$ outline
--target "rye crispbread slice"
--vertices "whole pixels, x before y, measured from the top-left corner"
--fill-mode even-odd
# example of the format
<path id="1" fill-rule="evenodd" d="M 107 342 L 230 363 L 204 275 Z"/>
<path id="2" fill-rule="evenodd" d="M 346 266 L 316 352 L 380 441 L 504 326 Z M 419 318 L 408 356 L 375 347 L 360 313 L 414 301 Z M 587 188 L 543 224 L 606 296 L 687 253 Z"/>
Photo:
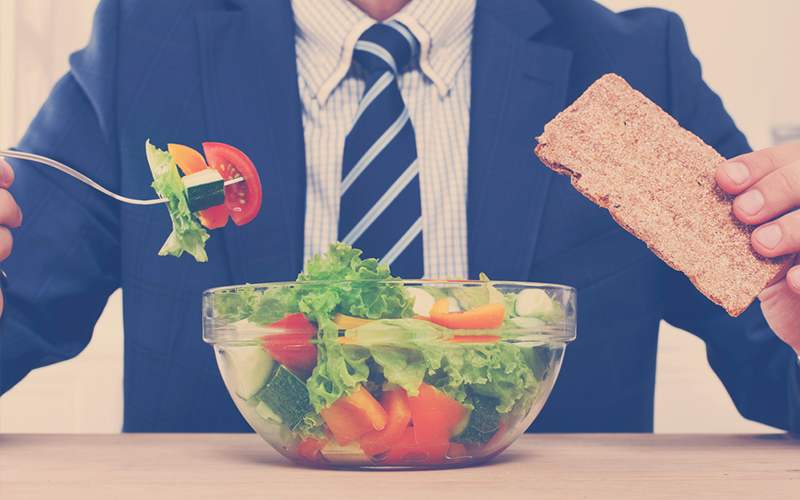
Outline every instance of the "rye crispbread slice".
<path id="1" fill-rule="evenodd" d="M 557 172 L 570 175 L 574 187 L 597 204 L 606 208 L 621 226 L 646 243 L 653 252 L 670 266 L 685 273 L 701 292 L 733 316 L 738 316 L 784 268 L 792 257 L 764 258 L 755 252 L 749 242 L 753 228 L 738 221 L 732 210 L 733 196 L 722 191 L 715 182 L 715 170 L 725 159 L 697 136 L 681 127 L 678 122 L 617 75 L 607 74 L 591 85 L 583 95 L 546 125 L 535 152 L 544 163 Z"/>

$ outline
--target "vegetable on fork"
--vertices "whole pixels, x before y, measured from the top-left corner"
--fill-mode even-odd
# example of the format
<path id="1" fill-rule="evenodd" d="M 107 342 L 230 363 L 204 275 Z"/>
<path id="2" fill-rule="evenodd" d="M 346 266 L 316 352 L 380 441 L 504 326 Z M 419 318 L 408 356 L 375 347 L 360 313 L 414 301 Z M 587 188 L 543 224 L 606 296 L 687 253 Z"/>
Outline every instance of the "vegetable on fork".
<path id="1" fill-rule="evenodd" d="M 0 157 L 22 159 L 49 166 L 69 175 L 119 201 L 130 204 L 145 205 L 166 204 L 172 219 L 174 230 L 158 254 L 180 256 L 184 250 L 195 256 L 197 261 L 208 261 L 204 245 L 209 236 L 202 226 L 212 229 L 224 226 L 229 217 L 238 225 L 246 224 L 256 216 L 261 206 L 262 194 L 259 176 L 253 164 L 245 154 L 231 146 L 219 143 L 203 143 L 203 148 L 211 166 L 206 165 L 206 161 L 200 153 L 186 146 L 170 144 L 168 153 L 157 149 L 148 140 L 146 144 L 146 154 L 154 180 L 152 186 L 161 198 L 145 200 L 129 198 L 112 192 L 78 171 L 50 158 L 22 151 L 0 150 Z M 184 176 L 180 176 L 176 167 L 176 161 Z"/>
<path id="2" fill-rule="evenodd" d="M 160 196 L 168 199 L 167 204 L 173 224 L 173 230 L 158 255 L 173 255 L 177 257 L 186 251 L 193 255 L 198 262 L 208 261 L 204 246 L 209 236 L 205 228 L 212 229 L 223 227 L 230 217 L 238 226 L 252 221 L 260 209 L 262 196 L 260 181 L 256 170 L 249 158 L 236 148 L 220 143 L 204 143 L 203 147 L 209 165 L 200 153 L 189 147 L 170 143 L 166 152 L 160 150 L 147 141 L 146 145 L 148 162 L 154 179 L 152 186 Z M 179 176 L 178 167 L 184 175 Z"/>

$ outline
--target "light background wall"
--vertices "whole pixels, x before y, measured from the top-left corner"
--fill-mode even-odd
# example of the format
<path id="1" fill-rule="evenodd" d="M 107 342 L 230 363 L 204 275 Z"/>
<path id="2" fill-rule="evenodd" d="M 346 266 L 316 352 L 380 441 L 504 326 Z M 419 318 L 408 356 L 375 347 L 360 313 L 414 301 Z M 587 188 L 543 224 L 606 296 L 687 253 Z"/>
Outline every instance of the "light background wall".
<path id="1" fill-rule="evenodd" d="M 603 0 L 603 4 L 615 11 L 644 6 L 657 6 L 678 12 L 685 21 L 692 49 L 702 62 L 707 83 L 722 97 L 727 108 L 756 149 L 773 145 L 773 128 L 800 125 L 800 96 L 796 86 L 800 79 L 800 58 L 796 57 L 800 41 L 800 2 L 788 0 Z M 120 431 L 122 419 L 122 353 L 121 292 L 114 293 L 87 349 L 73 360 L 36 370 L 0 399 L 0 432 L 57 432 L 114 433 Z M 55 82 L 68 68 L 67 55 L 87 44 L 96 0 L 0 0 L 0 149 L 16 143 Z M 658 348 L 655 432 L 775 432 L 771 428 L 742 419 L 706 362 L 703 342 L 686 333 L 663 324 Z"/>

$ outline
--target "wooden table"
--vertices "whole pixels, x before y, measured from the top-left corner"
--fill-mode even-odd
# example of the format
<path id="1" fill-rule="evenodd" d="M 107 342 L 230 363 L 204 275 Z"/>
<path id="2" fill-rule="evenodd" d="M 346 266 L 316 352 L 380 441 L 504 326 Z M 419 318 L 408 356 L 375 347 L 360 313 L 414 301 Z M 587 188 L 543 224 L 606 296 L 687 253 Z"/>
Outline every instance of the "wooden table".
<path id="1" fill-rule="evenodd" d="M 4 499 L 128 499 L 181 498 L 364 499 L 375 500 L 389 498 L 423 499 L 660 498 L 741 498 L 800 499 L 800 439 L 781 434 L 755 435 L 581 434 L 549 435 L 524 435 L 501 455 L 485 465 L 461 469 L 430 471 L 345 471 L 319 470 L 298 466 L 286 460 L 255 435 L 242 434 L 4 435 L 0 435 L 0 497 Z"/>

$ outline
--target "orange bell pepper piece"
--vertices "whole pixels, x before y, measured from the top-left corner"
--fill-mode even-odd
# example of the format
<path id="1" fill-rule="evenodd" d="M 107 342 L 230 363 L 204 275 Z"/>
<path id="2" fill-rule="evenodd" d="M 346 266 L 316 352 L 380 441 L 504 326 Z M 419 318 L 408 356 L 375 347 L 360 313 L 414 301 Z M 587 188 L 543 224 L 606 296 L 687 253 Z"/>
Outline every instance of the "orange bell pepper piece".
<path id="1" fill-rule="evenodd" d="M 346 446 L 371 430 L 381 430 L 385 428 L 388 420 L 387 412 L 383 408 L 364 387 L 360 386 L 357 390 L 348 396 L 338 399 L 329 407 L 321 410 L 320 414 L 339 445 Z"/>
<path id="2" fill-rule="evenodd" d="M 443 316 L 449 314 L 450 302 L 449 298 L 446 297 L 435 301 L 429 312 L 429 316 Z"/>
<path id="3" fill-rule="evenodd" d="M 505 314 L 505 309 L 501 303 L 491 303 L 466 311 L 449 312 L 449 298 L 444 298 L 436 301 L 433 306 L 427 319 L 432 322 L 450 329 L 486 329 L 497 328 L 502 325 Z"/>
<path id="4" fill-rule="evenodd" d="M 327 444 L 328 440 L 319 440 L 315 438 L 307 438 L 299 444 L 296 451 L 299 456 L 311 462 L 317 462 L 317 457 L 323 447 Z"/>
<path id="5" fill-rule="evenodd" d="M 423 382 L 420 386 L 418 395 L 408 397 L 415 437 L 417 443 L 424 443 L 444 433 L 460 422 L 467 413 L 468 409 L 452 398 Z"/>
<path id="6" fill-rule="evenodd" d="M 361 436 L 361 447 L 368 456 L 372 457 L 386 452 L 399 440 L 411 420 L 411 412 L 406 391 L 402 388 L 383 392 L 380 403 L 388 415 L 388 420 L 384 430 L 371 430 Z"/>
<path id="7" fill-rule="evenodd" d="M 392 446 L 391 450 L 385 459 L 379 462 L 382 465 L 432 465 L 442 462 L 446 457 L 451 444 L 449 441 L 450 433 L 446 432 L 422 442 L 418 442 L 415 436 L 415 427 L 410 426 L 405 428 L 402 435 L 398 441 Z"/>

